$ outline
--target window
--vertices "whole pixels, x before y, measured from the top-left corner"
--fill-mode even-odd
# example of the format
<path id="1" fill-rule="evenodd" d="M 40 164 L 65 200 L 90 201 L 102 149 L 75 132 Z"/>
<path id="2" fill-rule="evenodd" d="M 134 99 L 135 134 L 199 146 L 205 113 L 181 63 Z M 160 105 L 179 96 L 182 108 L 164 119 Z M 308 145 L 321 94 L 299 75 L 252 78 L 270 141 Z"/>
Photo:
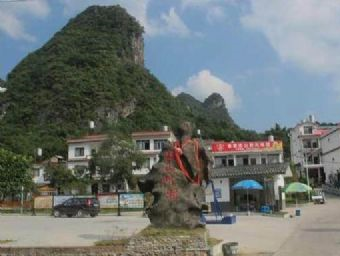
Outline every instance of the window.
<path id="1" fill-rule="evenodd" d="M 84 147 L 76 147 L 75 150 L 75 157 L 79 157 L 84 156 Z"/>
<path id="2" fill-rule="evenodd" d="M 95 155 L 97 151 L 95 148 L 93 149 L 91 149 L 91 156 Z"/>
<path id="3" fill-rule="evenodd" d="M 304 126 L 304 134 L 312 134 L 313 132 L 313 127 L 311 126 Z"/>
<path id="4" fill-rule="evenodd" d="M 228 159 L 228 166 L 234 166 L 234 159 Z"/>
<path id="5" fill-rule="evenodd" d="M 216 168 L 217 167 L 221 167 L 226 166 L 226 159 L 225 157 L 217 156 L 214 160 Z"/>
<path id="6" fill-rule="evenodd" d="M 138 140 L 136 141 L 137 149 L 140 150 L 150 150 L 150 141 L 148 140 Z"/>
<path id="7" fill-rule="evenodd" d="M 39 177 L 40 175 L 40 170 L 38 169 L 34 169 L 33 172 L 33 177 Z"/>
<path id="8" fill-rule="evenodd" d="M 237 166 L 242 165 L 243 165 L 243 157 L 241 156 L 237 156 L 236 159 L 236 164 Z"/>
<path id="9" fill-rule="evenodd" d="M 109 193 L 110 191 L 110 184 L 102 184 L 102 189 L 103 193 Z"/>
<path id="10" fill-rule="evenodd" d="M 146 158 L 148 159 L 142 164 L 142 168 L 148 168 L 149 170 L 150 166 L 150 158 Z"/>
<path id="11" fill-rule="evenodd" d="M 318 148 L 318 142 L 313 142 L 312 145 L 313 148 Z"/>
<path id="12" fill-rule="evenodd" d="M 303 144 L 304 148 L 311 148 L 312 143 L 311 142 L 310 140 L 307 140 L 303 141 Z"/>
<path id="13" fill-rule="evenodd" d="M 251 158 L 250 161 L 251 166 L 252 165 L 256 165 L 256 158 Z"/>
<path id="14" fill-rule="evenodd" d="M 248 157 L 244 157 L 246 158 L 243 158 L 243 165 L 249 165 L 249 161 Z"/>
<path id="15" fill-rule="evenodd" d="M 261 164 L 267 164 L 266 158 L 262 157 L 264 158 L 261 158 Z"/>
<path id="16" fill-rule="evenodd" d="M 162 150 L 164 146 L 164 144 L 168 141 L 166 140 L 154 140 L 154 150 Z"/>

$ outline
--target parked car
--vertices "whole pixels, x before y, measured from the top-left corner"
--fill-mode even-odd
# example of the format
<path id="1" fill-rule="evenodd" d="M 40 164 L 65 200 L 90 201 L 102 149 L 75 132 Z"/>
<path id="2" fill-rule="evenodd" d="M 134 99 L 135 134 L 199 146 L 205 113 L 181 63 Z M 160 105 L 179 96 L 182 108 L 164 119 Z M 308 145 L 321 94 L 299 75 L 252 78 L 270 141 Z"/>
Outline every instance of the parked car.
<path id="1" fill-rule="evenodd" d="M 53 213 L 54 217 L 60 217 L 64 215 L 68 217 L 82 217 L 86 215 L 91 215 L 89 216 L 93 217 L 97 216 L 100 211 L 100 206 L 99 201 L 95 198 L 71 198 L 60 204 L 53 207 Z"/>
<path id="2" fill-rule="evenodd" d="M 326 201 L 324 191 L 323 193 L 322 189 L 314 189 L 313 192 L 312 196 L 312 200 L 314 203 L 315 204 L 324 204 Z"/>

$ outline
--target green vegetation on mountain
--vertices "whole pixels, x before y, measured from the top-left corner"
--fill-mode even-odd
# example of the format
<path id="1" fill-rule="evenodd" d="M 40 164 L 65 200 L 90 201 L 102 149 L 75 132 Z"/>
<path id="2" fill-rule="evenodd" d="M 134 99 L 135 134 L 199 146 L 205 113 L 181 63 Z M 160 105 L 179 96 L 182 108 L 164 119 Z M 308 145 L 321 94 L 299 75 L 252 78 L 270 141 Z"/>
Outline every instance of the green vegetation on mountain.
<path id="1" fill-rule="evenodd" d="M 65 138 L 72 136 L 80 136 L 88 133 L 88 124 L 90 120 L 95 121 L 96 127 L 95 132 L 105 132 L 115 130 L 129 136 L 132 131 L 161 129 L 164 124 L 175 130 L 179 123 L 184 120 L 192 121 L 201 129 L 204 137 L 213 139 L 236 140 L 257 139 L 258 135 L 254 132 L 240 129 L 230 117 L 221 96 L 213 94 L 203 104 L 188 95 L 181 95 L 177 98 L 172 96 L 165 86 L 144 67 L 143 29 L 134 18 L 119 6 L 104 7 L 92 6 L 71 20 L 42 47 L 22 60 L 7 77 L 6 84 L 7 92 L 2 94 L 0 100 L 0 146 L 17 153 L 32 155 L 38 147 L 43 148 L 44 158 L 57 154 L 65 155 L 66 149 Z"/>
<path id="2" fill-rule="evenodd" d="M 68 136 L 77 136 L 86 133 L 88 129 L 88 122 L 93 119 L 97 124 L 97 133 L 114 126 L 118 129 L 128 133 L 134 130 L 145 129 L 159 129 L 164 125 L 175 126 L 179 119 L 185 119 L 185 113 L 181 108 L 180 104 L 152 74 L 143 67 L 143 41 L 142 37 L 143 29 L 124 9 L 118 6 L 108 7 L 99 7 L 95 6 L 89 8 L 75 18 L 70 20 L 68 24 L 40 49 L 30 54 L 18 64 L 8 76 L 6 84 L 8 90 L 0 105 L 7 105 L 6 114 L 0 123 L 2 130 L 0 137 L 0 143 L 18 153 L 31 154 L 37 146 L 44 148 L 44 155 L 63 154 L 66 149 L 64 139 Z"/>
<path id="3" fill-rule="evenodd" d="M 207 98 L 203 103 L 197 100 L 190 95 L 185 93 L 180 93 L 177 97 L 186 107 L 190 114 L 193 121 L 196 125 L 202 132 L 202 137 L 218 140 L 236 141 L 237 140 L 256 140 L 261 138 L 262 136 L 254 131 L 247 130 L 241 129 L 239 126 L 238 127 L 230 116 L 225 104 L 224 100 L 222 96 L 216 93 L 214 93 Z"/>
<path id="4" fill-rule="evenodd" d="M 264 134 L 267 137 L 271 135 L 273 135 L 275 139 L 280 140 L 283 142 L 283 150 L 285 160 L 290 158 L 290 146 L 289 129 L 285 128 L 287 127 L 282 127 L 278 124 L 276 123 L 273 128 L 270 129 L 265 131 Z"/>

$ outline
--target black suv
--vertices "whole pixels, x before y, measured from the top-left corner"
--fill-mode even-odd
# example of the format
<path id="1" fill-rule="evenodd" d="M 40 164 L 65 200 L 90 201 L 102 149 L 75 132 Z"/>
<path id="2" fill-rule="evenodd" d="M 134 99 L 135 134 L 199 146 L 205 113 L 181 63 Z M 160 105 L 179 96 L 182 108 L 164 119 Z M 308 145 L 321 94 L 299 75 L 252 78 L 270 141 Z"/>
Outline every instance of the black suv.
<path id="1" fill-rule="evenodd" d="M 78 217 L 82 217 L 86 215 L 91 215 L 89 216 L 93 217 L 97 216 L 100 210 L 100 208 L 99 201 L 95 198 L 71 198 L 60 204 L 53 207 L 53 213 L 54 217 L 61 217 L 62 215 L 66 215 L 67 217 L 71 217 L 75 216 Z"/>

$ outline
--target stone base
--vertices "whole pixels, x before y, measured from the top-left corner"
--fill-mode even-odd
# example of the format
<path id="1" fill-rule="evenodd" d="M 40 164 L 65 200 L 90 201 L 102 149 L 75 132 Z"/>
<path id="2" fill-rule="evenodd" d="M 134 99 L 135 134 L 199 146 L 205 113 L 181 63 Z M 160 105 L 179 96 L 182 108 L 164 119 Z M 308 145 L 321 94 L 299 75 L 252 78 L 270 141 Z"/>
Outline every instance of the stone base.
<path id="1" fill-rule="evenodd" d="M 167 256 L 171 255 L 190 256 L 209 256 L 209 249 L 204 235 L 202 236 L 162 236 L 149 237 L 149 236 L 138 235 L 132 238 L 131 238 L 127 246 L 125 253 L 126 256 Z"/>
<path id="2" fill-rule="evenodd" d="M 65 248 L 59 247 L 34 247 L 28 248 L 30 247 L 4 248 L 0 248 L 0 256 L 124 256 L 124 245 L 117 245 L 115 246 L 107 246 L 99 247 L 95 246 L 91 247 L 63 247 Z"/>

